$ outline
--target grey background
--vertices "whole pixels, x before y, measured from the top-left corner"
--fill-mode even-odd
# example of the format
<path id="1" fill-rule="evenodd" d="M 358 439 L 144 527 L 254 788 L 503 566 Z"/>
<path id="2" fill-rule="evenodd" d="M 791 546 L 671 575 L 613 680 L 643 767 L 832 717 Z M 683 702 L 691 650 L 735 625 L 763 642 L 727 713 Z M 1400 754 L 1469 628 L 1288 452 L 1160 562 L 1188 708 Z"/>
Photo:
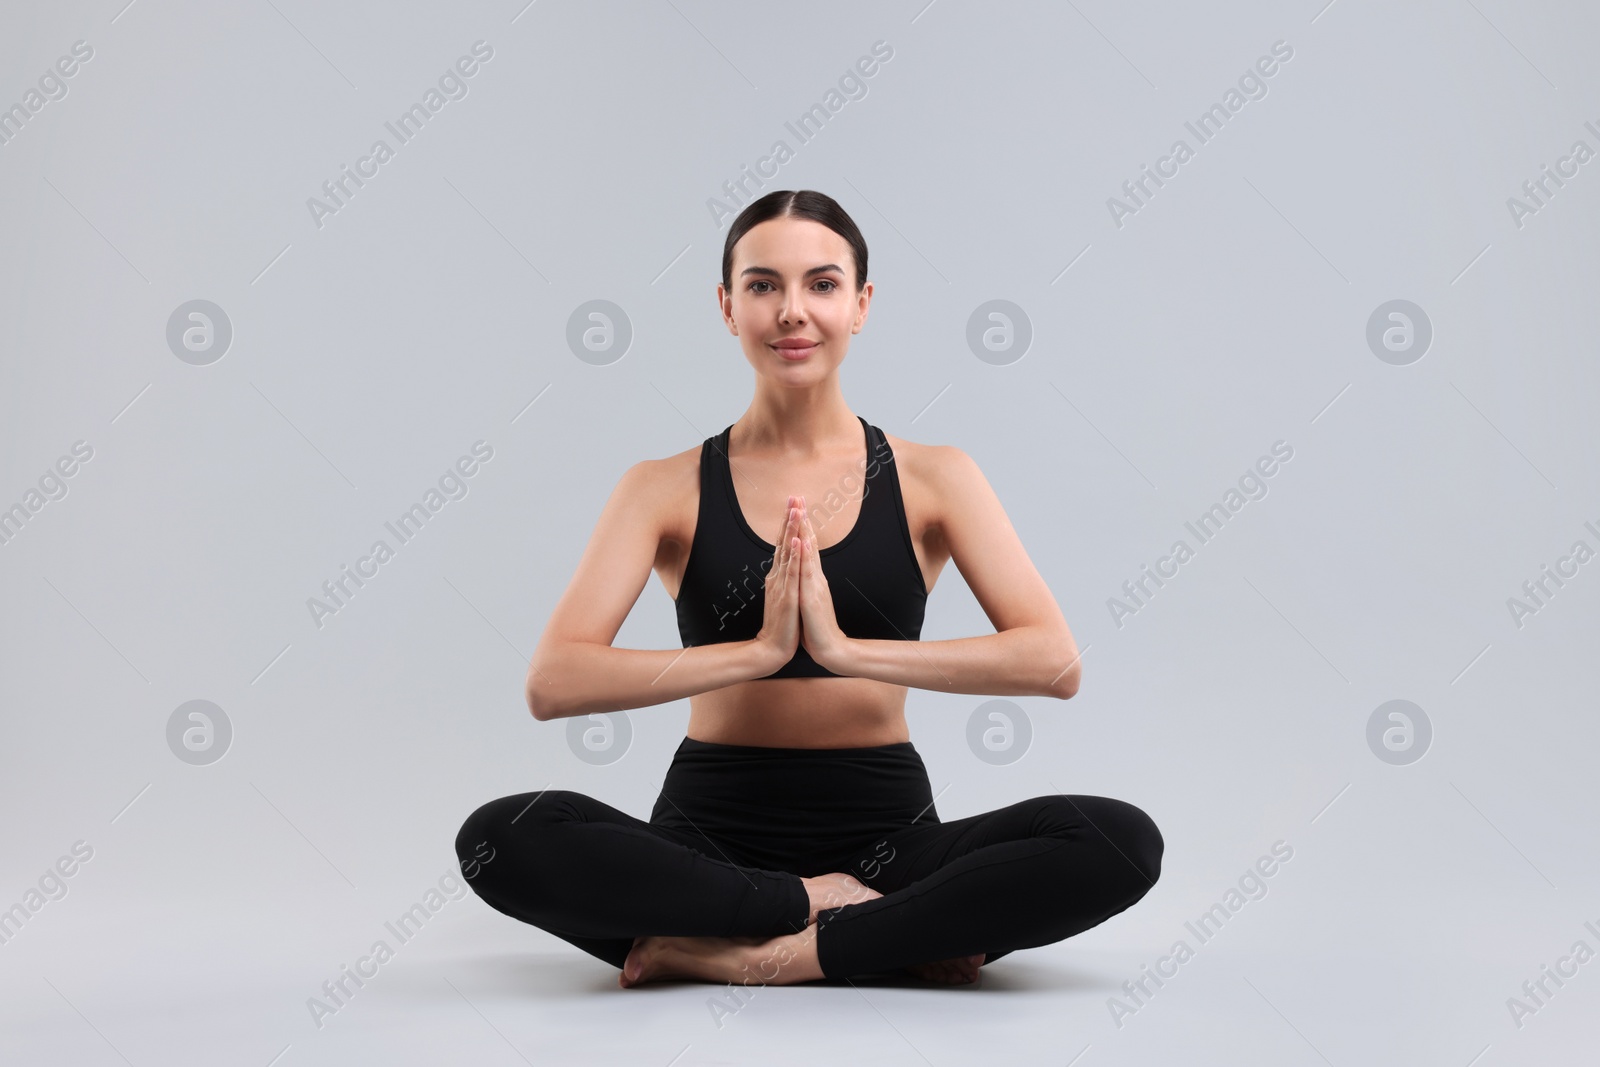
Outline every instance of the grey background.
<path id="1" fill-rule="evenodd" d="M 1600 562 L 1591 562 L 1519 629 L 1505 602 L 1600 521 L 1595 432 L 1598 160 L 1518 228 L 1505 202 L 1600 123 L 1596 9 L 1576 2 L 1113 4 L 573 2 L 422 4 L 117 1 L 0 8 L 0 105 L 10 106 L 80 38 L 95 54 L 0 153 L 0 507 L 11 507 L 79 439 L 93 456 L 0 552 L 1 907 L 11 908 L 77 840 L 94 853 L 0 950 L 0 1060 L 21 1063 L 799 1063 L 830 1055 L 887 1063 L 1548 1064 L 1593 1047 L 1600 963 L 1589 962 L 1518 1028 L 1506 1002 L 1600 923 L 1593 715 Z M 1070 702 L 1020 698 L 1033 738 L 1021 760 L 994 767 L 967 748 L 967 719 L 987 697 L 911 691 L 907 712 L 947 820 L 1055 790 L 1119 796 L 1149 811 L 1167 840 L 1163 879 L 1137 907 L 1076 938 L 999 961 L 973 989 L 850 982 L 766 990 L 719 1029 L 694 983 L 618 992 L 614 969 L 467 896 L 448 903 L 320 1030 L 305 1003 L 452 868 L 455 829 L 484 800 L 552 786 L 581 790 L 644 818 L 688 717 L 687 701 L 628 712 L 630 749 L 603 766 L 576 757 L 564 721 L 534 722 L 521 701 L 526 660 L 616 480 L 629 463 L 690 448 L 739 417 L 752 375 L 713 306 L 723 233 L 706 203 L 781 138 L 796 154 L 764 188 L 818 188 L 838 198 L 866 232 L 878 298 L 841 372 L 851 408 L 894 435 L 964 448 L 984 470 L 1085 649 L 1082 692 Z M 305 605 L 480 438 L 494 458 L 320 630 Z M 304 206 L 479 39 L 494 58 L 320 230 Z M 1117 627 L 1106 604 L 1280 439 L 1295 456 L 1138 614 Z M 1279 39 L 1295 51 L 1251 101 L 1120 229 L 1105 205 Z M 1368 315 L 1393 298 L 1425 308 L 1435 336 L 1421 361 L 1393 367 L 1366 347 Z M 1423 707 L 1434 735 L 1422 760 L 1395 767 L 1367 748 L 1367 717 L 1393 698 Z M 622 306 L 634 332 L 624 358 L 595 367 L 566 347 L 568 316 L 596 298 Z M 167 348 L 168 316 L 195 298 L 224 308 L 234 337 L 220 361 L 195 367 Z M 1023 358 L 997 367 L 967 348 L 968 315 L 994 298 L 1025 309 L 1034 338 Z M 234 733 L 224 758 L 196 767 L 167 748 L 168 717 L 196 698 L 223 707 Z M 894 54 L 808 145 L 784 129 L 881 39 Z M 1204 946 L 1185 929 L 1279 840 L 1294 857 Z M 953 567 L 930 598 L 925 640 L 992 631 Z M 1182 937 L 1196 956 L 1118 1027 L 1107 1002 Z M 677 648 L 671 601 L 653 577 L 616 644 Z"/>

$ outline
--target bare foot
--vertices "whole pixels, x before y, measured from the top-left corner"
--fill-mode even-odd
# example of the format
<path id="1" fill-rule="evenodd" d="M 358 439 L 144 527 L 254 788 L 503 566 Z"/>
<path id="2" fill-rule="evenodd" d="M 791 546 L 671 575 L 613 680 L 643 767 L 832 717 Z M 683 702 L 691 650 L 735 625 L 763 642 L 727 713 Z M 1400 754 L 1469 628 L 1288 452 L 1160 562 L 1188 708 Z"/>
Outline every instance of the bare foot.
<path id="1" fill-rule="evenodd" d="M 819 911 L 879 898 L 882 894 L 865 885 L 848 873 L 834 872 L 811 878 L 803 878 L 810 902 L 810 913 L 808 917 L 808 925 L 815 923 Z"/>
<path id="2" fill-rule="evenodd" d="M 823 978 L 816 951 L 816 930 L 814 926 L 802 932 L 769 939 L 754 937 L 678 937 L 650 936 L 636 938 L 619 977 L 619 986 L 628 988 L 657 979 L 677 977 L 746 985 L 787 984 Z"/>
<path id="3" fill-rule="evenodd" d="M 721 982 L 739 982 L 754 959 L 757 948 L 766 942 L 759 937 L 704 937 L 646 936 L 636 937 L 619 976 L 619 984 L 623 989 L 661 978 L 693 978 Z"/>
<path id="4" fill-rule="evenodd" d="M 904 969 L 913 975 L 928 981 L 944 984 L 971 984 L 977 981 L 986 954 L 977 954 L 971 956 L 908 966 Z"/>

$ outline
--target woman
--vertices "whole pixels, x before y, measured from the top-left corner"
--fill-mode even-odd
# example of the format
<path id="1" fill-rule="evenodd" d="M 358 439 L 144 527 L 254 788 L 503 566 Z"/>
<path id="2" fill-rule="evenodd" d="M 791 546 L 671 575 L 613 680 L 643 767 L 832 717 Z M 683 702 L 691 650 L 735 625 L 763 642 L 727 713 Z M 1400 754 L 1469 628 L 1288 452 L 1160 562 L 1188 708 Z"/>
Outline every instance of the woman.
<path id="1" fill-rule="evenodd" d="M 690 721 L 648 823 L 580 793 L 556 789 L 505 797 L 478 808 L 459 831 L 456 848 L 471 885 L 488 904 L 620 967 L 624 988 L 662 977 L 779 984 L 900 970 L 937 982 L 975 982 L 979 967 L 1017 949 L 1053 943 L 1102 922 L 1138 901 L 1158 879 L 1163 838 L 1145 812 L 1119 800 L 1083 795 L 1046 795 L 945 824 L 904 718 L 907 687 L 959 693 L 1072 697 L 1079 687 L 1078 649 L 1063 616 L 978 467 L 960 449 L 888 438 L 846 407 L 838 370 L 868 314 L 867 248 L 855 224 L 833 199 L 815 191 L 779 191 L 750 203 L 727 233 L 718 296 L 723 317 L 755 371 L 755 398 L 739 420 L 695 449 L 630 467 L 615 489 L 531 660 L 525 698 L 539 721 L 690 700 Z M 919 641 L 926 597 L 947 560 L 953 560 L 998 632 L 957 640 Z M 682 651 L 610 647 L 653 568 L 676 601 Z"/>

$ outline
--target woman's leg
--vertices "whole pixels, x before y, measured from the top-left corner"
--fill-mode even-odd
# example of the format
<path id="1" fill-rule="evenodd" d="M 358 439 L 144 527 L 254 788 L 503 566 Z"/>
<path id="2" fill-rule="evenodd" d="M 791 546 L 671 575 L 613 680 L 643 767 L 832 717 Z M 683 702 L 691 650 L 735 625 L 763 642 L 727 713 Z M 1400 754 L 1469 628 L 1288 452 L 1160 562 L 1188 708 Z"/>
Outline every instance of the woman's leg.
<path id="1" fill-rule="evenodd" d="M 717 842 L 673 829 L 652 825 L 584 794 L 561 789 L 503 797 L 485 804 L 469 816 L 456 837 L 456 850 L 468 883 L 492 908 L 541 928 L 620 968 L 638 935 L 769 936 L 804 930 L 810 911 L 809 896 L 799 875 L 736 865 Z"/>
<path id="2" fill-rule="evenodd" d="M 1158 828 L 1141 809 L 1122 801 L 1097 796 L 1060 794 L 1029 799 L 1000 809 L 947 823 L 918 825 L 890 833 L 842 861 L 839 867 L 884 896 L 817 913 L 817 958 L 827 978 L 888 971 L 909 965 L 985 953 L 989 962 L 1015 950 L 1057 942 L 1101 923 L 1141 899 L 1158 880 L 1164 843 Z"/>

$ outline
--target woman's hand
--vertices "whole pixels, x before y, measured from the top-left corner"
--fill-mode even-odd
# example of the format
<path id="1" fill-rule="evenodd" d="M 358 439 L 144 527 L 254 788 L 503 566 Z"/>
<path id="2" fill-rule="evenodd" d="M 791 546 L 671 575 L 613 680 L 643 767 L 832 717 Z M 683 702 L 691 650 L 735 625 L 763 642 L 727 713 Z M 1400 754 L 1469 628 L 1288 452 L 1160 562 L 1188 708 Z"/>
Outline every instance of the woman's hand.
<path id="1" fill-rule="evenodd" d="M 802 496 L 797 498 L 799 504 L 800 570 L 799 608 L 801 620 L 801 641 L 813 660 L 826 669 L 842 676 L 848 673 L 838 665 L 851 640 L 839 627 L 834 610 L 831 591 L 821 565 L 814 531 Z"/>
<path id="2" fill-rule="evenodd" d="M 769 652 L 773 665 L 755 677 L 763 677 L 782 668 L 793 656 L 801 640 L 800 588 L 801 580 L 798 538 L 803 511 L 796 507 L 796 497 L 790 496 L 786 521 L 765 580 L 763 624 L 754 641 Z"/>

